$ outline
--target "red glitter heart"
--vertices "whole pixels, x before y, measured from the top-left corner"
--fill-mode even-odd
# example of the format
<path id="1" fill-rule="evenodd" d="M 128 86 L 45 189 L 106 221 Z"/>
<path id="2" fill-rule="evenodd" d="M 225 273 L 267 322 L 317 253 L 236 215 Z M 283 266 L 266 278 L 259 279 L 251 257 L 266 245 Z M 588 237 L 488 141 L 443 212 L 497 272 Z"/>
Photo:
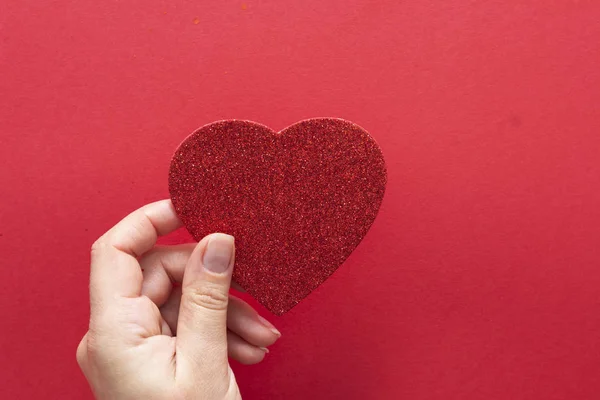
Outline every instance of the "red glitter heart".
<path id="1" fill-rule="evenodd" d="M 220 121 L 202 127 L 185 139 L 174 154 L 169 171 L 169 190 L 175 208 L 185 226 L 197 240 L 215 231 L 233 235 L 236 240 L 236 263 L 233 276 L 235 281 L 274 314 L 280 315 L 289 310 L 327 279 L 347 258 L 363 238 L 374 221 L 383 197 L 386 183 L 386 169 L 382 152 L 371 136 L 357 125 L 341 119 L 319 118 L 299 122 L 278 133 L 255 122 L 234 120 Z"/>

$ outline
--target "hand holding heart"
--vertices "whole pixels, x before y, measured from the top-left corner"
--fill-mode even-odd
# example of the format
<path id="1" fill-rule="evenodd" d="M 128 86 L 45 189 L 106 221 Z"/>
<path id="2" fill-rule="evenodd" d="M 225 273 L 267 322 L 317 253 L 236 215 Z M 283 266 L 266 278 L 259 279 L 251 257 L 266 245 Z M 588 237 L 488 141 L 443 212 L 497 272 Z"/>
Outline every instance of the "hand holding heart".
<path id="1" fill-rule="evenodd" d="M 228 293 L 233 278 L 273 313 L 284 314 L 328 278 L 354 250 L 374 220 L 382 200 L 386 181 L 385 165 L 379 147 L 362 128 L 340 119 L 314 119 L 300 122 L 278 133 L 258 124 L 245 121 L 223 121 L 202 127 L 183 142 L 173 157 L 169 177 L 171 199 L 150 204 L 132 213 L 96 241 L 91 254 L 90 295 L 91 312 L 89 329 L 77 348 L 77 359 L 97 398 L 114 400 L 148 398 L 157 399 L 241 399 L 227 356 L 247 364 L 260 362 L 281 333 L 244 302 Z M 168 234 L 183 224 L 200 243 L 165 247 L 155 246 L 158 236 Z"/>

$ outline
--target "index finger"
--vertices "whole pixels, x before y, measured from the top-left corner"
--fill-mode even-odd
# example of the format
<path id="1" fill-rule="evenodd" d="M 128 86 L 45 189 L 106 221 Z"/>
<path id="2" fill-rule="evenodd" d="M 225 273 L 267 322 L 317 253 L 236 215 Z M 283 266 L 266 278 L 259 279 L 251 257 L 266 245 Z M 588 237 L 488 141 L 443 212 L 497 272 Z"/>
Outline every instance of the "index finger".
<path id="1" fill-rule="evenodd" d="M 141 269 L 137 258 L 152 248 L 155 244 L 158 236 L 168 234 L 181 226 L 181 222 L 177 216 L 170 199 L 149 204 L 131 213 L 97 240 L 92 247 L 91 260 L 90 287 L 90 299 L 93 306 L 113 301 L 117 297 L 140 297 L 143 278 Z"/>

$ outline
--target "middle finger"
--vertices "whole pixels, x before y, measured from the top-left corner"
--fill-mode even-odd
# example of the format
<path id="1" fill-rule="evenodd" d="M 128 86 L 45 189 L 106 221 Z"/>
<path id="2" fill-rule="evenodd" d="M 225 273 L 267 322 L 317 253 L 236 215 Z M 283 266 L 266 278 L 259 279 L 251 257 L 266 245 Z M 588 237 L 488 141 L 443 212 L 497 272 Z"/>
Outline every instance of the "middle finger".
<path id="1" fill-rule="evenodd" d="M 227 328 L 254 346 L 265 347 L 272 345 L 282 335 L 272 324 L 262 317 L 248 304 L 244 301 L 230 294 L 227 313 Z M 169 298 L 160 309 L 163 318 L 167 323 L 175 336 L 181 299 L 181 287 L 175 287 Z"/>

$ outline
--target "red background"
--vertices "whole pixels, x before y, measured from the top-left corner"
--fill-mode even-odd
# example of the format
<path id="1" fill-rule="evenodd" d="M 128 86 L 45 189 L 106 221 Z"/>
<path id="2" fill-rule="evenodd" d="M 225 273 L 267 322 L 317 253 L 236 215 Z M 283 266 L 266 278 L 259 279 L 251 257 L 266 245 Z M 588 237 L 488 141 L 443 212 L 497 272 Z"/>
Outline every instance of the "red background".
<path id="1" fill-rule="evenodd" d="M 594 0 L 447 1 L 251 1 L 243 2 L 3 0 L 0 4 L 0 160 L 0 237 L 1 399 L 82 399 L 91 395 L 75 361 L 75 348 L 87 325 L 88 250 L 93 240 L 127 213 L 147 202 L 166 197 L 169 160 L 178 143 L 198 126 L 223 118 L 252 119 L 278 130 L 303 118 L 336 115 L 360 124 L 377 139 L 387 159 L 389 184 L 380 214 L 368 236 L 341 269 L 317 291 L 282 318 L 270 317 L 284 334 L 262 365 L 234 368 L 246 399 L 596 399 L 600 392 L 600 160 L 600 3 Z"/>

